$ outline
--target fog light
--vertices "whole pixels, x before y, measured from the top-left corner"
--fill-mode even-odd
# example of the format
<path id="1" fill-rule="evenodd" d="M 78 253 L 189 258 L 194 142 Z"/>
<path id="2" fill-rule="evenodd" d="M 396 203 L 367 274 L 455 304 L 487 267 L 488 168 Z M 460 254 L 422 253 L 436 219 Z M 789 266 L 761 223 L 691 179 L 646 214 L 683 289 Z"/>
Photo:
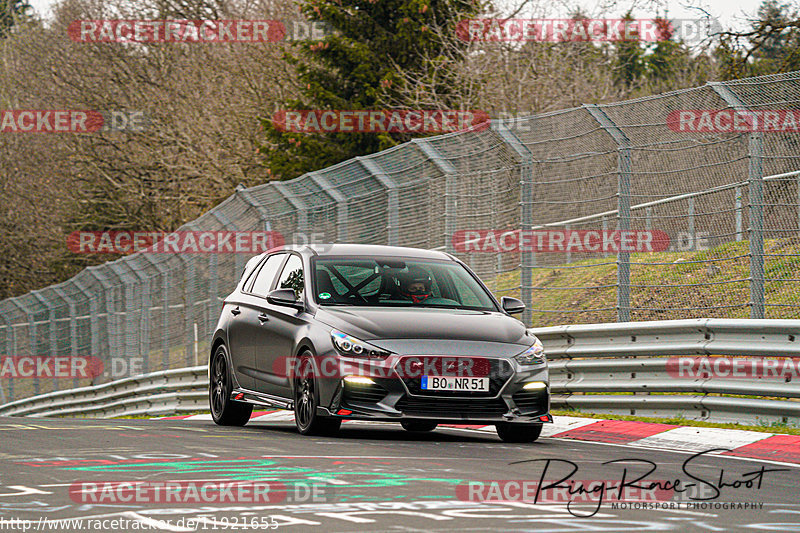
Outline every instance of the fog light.
<path id="1" fill-rule="evenodd" d="M 374 384 L 374 382 L 370 377 L 352 375 L 344 376 L 344 381 L 349 384 L 353 384 L 366 385 Z"/>
<path id="2" fill-rule="evenodd" d="M 538 381 L 533 381 L 535 382 L 530 382 L 524 385 L 523 388 L 525 390 L 539 390 L 546 389 L 548 385 L 544 382 Z"/>

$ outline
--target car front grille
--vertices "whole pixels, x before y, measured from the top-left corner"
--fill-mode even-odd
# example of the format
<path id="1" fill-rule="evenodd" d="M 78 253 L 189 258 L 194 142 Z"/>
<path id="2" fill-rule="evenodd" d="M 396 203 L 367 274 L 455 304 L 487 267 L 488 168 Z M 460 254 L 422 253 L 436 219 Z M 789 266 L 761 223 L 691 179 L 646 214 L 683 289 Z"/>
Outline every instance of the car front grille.
<path id="1" fill-rule="evenodd" d="M 501 398 L 467 398 L 463 399 L 447 398 L 416 398 L 405 395 L 396 403 L 395 408 L 406 415 L 417 416 L 435 416 L 452 419 L 463 419 L 487 417 L 493 418 L 501 416 L 509 410 L 506 404 Z"/>
<path id="2" fill-rule="evenodd" d="M 513 394 L 512 399 L 521 413 L 542 413 L 547 411 L 547 394 L 546 390 L 523 390 Z"/>
<path id="3" fill-rule="evenodd" d="M 421 389 L 421 378 L 416 376 L 412 377 L 401 377 L 410 394 L 422 396 L 476 398 L 484 398 L 497 396 L 504 385 L 513 374 L 513 370 L 509 362 L 503 359 L 489 358 L 485 358 L 489 366 L 488 375 L 476 375 L 476 377 L 489 377 L 489 391 L 434 391 Z M 449 356 L 417 356 L 414 358 L 420 360 L 423 364 L 427 358 L 441 359 Z M 404 360 L 409 358 L 405 358 L 399 363 L 398 368 L 406 368 Z"/>

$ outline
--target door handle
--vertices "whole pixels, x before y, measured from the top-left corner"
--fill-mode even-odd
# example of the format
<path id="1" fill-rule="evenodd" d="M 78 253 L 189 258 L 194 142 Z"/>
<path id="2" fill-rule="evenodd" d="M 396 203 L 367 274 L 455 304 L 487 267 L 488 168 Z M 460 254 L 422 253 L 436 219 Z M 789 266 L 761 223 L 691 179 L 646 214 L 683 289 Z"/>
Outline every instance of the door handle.
<path id="1" fill-rule="evenodd" d="M 258 316 L 259 321 L 263 324 L 269 320 L 269 316 L 264 313 L 263 313 Z"/>
<path id="2" fill-rule="evenodd" d="M 241 314 L 241 312 L 238 306 L 230 311 L 232 315 L 237 316 L 240 314 Z"/>

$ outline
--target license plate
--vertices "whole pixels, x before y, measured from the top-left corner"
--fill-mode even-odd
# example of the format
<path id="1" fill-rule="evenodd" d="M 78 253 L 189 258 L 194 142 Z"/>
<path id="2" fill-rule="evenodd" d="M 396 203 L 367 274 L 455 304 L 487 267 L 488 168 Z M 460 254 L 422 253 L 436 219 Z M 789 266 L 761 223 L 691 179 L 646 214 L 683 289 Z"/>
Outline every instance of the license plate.
<path id="1" fill-rule="evenodd" d="M 433 376 L 421 376 L 421 389 L 426 390 L 470 391 L 489 391 L 489 378 Z"/>

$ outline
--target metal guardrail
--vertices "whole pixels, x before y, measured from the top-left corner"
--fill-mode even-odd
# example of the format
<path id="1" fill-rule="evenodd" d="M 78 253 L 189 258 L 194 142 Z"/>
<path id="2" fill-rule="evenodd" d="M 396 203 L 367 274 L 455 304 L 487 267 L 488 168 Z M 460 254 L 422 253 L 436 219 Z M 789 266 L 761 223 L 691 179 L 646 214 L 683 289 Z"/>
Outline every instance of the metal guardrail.
<path id="1" fill-rule="evenodd" d="M 543 342 L 550 361 L 552 406 L 588 412 L 663 417 L 683 417 L 689 419 L 757 425 L 789 424 L 800 426 L 800 376 L 727 378 L 707 375 L 690 378 L 676 377 L 669 367 L 676 363 L 667 356 L 739 356 L 797 358 L 795 368 L 800 367 L 800 320 L 749 320 L 694 319 L 686 320 L 557 326 L 533 329 Z M 109 417 L 127 415 L 162 415 L 182 411 L 207 409 L 207 366 L 198 366 L 147 374 L 101 385 L 51 393 L 16 401 L 0 406 L 0 416 L 62 416 Z"/>
<path id="2" fill-rule="evenodd" d="M 18 416 L 41 417 L 74 416 L 97 418 L 138 415 L 150 415 L 155 416 L 195 410 L 204 410 L 208 408 L 208 366 L 197 366 L 151 373 L 115 381 L 101 385 L 54 392 L 15 401 L 0 406 L 0 416 Z"/>
<path id="3" fill-rule="evenodd" d="M 795 369 L 800 365 L 800 320 L 757 320 L 696 319 L 682 320 L 560 326 L 534 329 L 550 359 L 552 406 L 587 412 L 662 417 L 678 417 L 715 422 L 761 425 L 788 424 L 800 426 L 800 382 L 800 375 L 725 378 L 708 374 L 699 377 L 680 377 L 668 368 L 671 356 L 717 356 L 797 358 Z"/>

